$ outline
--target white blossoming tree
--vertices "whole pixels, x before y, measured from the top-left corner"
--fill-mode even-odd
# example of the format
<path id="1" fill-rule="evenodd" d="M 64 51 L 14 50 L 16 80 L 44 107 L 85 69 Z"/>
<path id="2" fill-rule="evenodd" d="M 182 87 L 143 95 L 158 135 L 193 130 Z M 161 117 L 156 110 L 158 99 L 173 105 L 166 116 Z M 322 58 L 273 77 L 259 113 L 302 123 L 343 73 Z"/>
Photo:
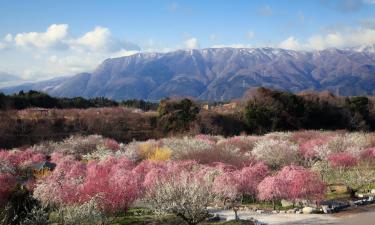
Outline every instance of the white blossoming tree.
<path id="1" fill-rule="evenodd" d="M 182 219 L 190 225 L 195 225 L 207 218 L 209 215 L 207 208 L 208 204 L 212 202 L 214 198 L 212 194 L 210 184 L 202 178 L 200 178 L 190 173 L 183 173 L 172 177 L 165 182 L 158 182 L 154 188 L 150 190 L 146 198 L 153 210 L 158 214 L 163 214 L 170 213 L 174 214 Z"/>

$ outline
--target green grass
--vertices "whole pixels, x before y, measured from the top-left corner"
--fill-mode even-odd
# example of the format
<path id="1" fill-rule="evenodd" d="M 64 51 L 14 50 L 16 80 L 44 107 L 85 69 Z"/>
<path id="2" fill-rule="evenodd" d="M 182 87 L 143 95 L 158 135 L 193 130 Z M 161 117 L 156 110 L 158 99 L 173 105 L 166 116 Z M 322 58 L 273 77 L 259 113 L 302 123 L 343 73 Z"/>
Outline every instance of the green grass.
<path id="1" fill-rule="evenodd" d="M 273 210 L 273 204 L 270 202 L 258 202 L 260 203 L 247 204 L 243 205 L 251 208 L 255 208 L 265 210 Z M 296 207 L 291 206 L 285 207 L 282 206 L 280 202 L 277 202 L 275 206 L 276 210 L 287 210 L 295 208 Z"/>
<path id="2" fill-rule="evenodd" d="M 329 192 L 326 194 L 326 198 L 327 200 L 342 199 L 348 199 L 350 198 L 350 194 L 347 192 Z"/>

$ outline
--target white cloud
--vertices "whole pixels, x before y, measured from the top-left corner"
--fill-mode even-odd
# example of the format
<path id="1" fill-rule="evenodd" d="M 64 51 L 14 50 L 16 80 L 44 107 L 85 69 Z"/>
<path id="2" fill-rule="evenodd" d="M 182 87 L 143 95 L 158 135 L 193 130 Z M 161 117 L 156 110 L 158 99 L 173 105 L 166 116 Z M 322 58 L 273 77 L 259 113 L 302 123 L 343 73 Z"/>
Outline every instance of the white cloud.
<path id="1" fill-rule="evenodd" d="M 65 38 L 67 36 L 68 30 L 68 25 L 66 24 L 53 24 L 45 31 L 47 32 L 37 32 L 21 33 L 16 35 L 14 39 L 15 43 L 16 46 L 25 47 L 47 48 L 55 46 L 62 43 L 62 42 Z M 8 37 L 13 37 L 7 35 L 9 40 L 12 40 Z"/>
<path id="2" fill-rule="evenodd" d="M 348 48 L 361 46 L 368 45 L 375 45 L 375 29 L 373 29 L 362 27 L 355 28 L 347 29 L 341 31 L 329 32 L 325 34 L 314 35 L 310 37 L 304 42 L 302 42 L 291 36 L 286 39 L 279 44 L 279 47 L 288 49 L 299 50 L 321 50 L 329 48 Z"/>
<path id="3" fill-rule="evenodd" d="M 5 37 L 4 40 L 7 42 L 12 42 L 13 40 L 13 36 L 12 35 L 8 33 Z"/>
<path id="4" fill-rule="evenodd" d="M 255 47 L 249 44 L 242 44 L 238 43 L 236 44 L 222 44 L 210 46 L 213 48 L 248 48 Z"/>
<path id="5" fill-rule="evenodd" d="M 112 53 L 110 57 L 112 58 L 121 57 L 133 55 L 138 53 L 141 51 L 135 50 L 120 50 L 120 51 L 113 53 Z"/>
<path id="6" fill-rule="evenodd" d="M 190 49 L 195 49 L 199 48 L 199 44 L 198 39 L 193 37 L 194 38 L 187 39 L 184 43 L 185 48 Z"/>
<path id="7" fill-rule="evenodd" d="M 300 45 L 298 41 L 298 40 L 295 39 L 295 37 L 291 36 L 286 39 L 287 40 L 282 41 L 279 45 L 280 48 L 294 50 L 299 50 L 301 46 Z"/>
<path id="8" fill-rule="evenodd" d="M 248 31 L 246 34 L 246 38 L 250 40 L 254 38 L 255 37 L 255 33 L 252 31 Z"/>
<path id="9" fill-rule="evenodd" d="M 113 39 L 111 33 L 108 28 L 98 27 L 97 27 L 92 31 L 88 32 L 81 37 L 76 40 L 73 41 L 73 44 L 77 44 L 80 47 L 84 47 L 89 50 L 94 51 L 115 51 L 120 50 L 122 46 L 120 42 Z"/>
<path id="10" fill-rule="evenodd" d="M 53 24 L 47 28 L 45 32 L 27 32 L 15 34 L 7 34 L 0 42 L 0 70 L 10 73 L 19 75 L 26 79 L 34 81 L 64 75 L 73 75 L 80 72 L 89 72 L 96 68 L 105 58 L 126 56 L 138 52 L 140 49 L 138 45 L 114 37 L 108 28 L 99 26 L 77 37 L 73 37 L 69 32 L 69 26 L 66 24 Z"/>

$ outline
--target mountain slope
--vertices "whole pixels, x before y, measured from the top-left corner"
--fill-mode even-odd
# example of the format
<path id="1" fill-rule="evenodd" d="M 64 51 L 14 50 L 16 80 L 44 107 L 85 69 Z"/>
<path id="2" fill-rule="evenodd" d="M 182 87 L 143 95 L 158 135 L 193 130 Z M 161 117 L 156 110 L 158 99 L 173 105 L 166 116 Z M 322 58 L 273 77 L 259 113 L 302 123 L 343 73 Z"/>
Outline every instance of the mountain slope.
<path id="1" fill-rule="evenodd" d="M 375 95 L 375 53 L 364 47 L 361 51 L 353 49 L 349 50 L 329 49 L 321 51 L 295 51 L 271 48 L 251 48 L 247 49 L 227 48 L 211 48 L 199 50 L 182 50 L 166 53 L 140 53 L 130 56 L 105 60 L 96 70 L 91 73 L 80 74 L 57 82 L 42 84 L 34 84 L 32 88 L 45 91 L 53 95 L 71 97 L 77 96 L 90 97 L 103 96 L 117 100 L 134 98 L 152 100 L 157 100 L 169 96 L 188 96 L 208 100 L 228 100 L 241 97 L 248 88 L 262 86 L 297 92 L 308 90 L 314 90 L 318 91 L 327 90 L 339 95 Z M 20 89 L 20 87 L 2 89 L 7 93 Z"/>

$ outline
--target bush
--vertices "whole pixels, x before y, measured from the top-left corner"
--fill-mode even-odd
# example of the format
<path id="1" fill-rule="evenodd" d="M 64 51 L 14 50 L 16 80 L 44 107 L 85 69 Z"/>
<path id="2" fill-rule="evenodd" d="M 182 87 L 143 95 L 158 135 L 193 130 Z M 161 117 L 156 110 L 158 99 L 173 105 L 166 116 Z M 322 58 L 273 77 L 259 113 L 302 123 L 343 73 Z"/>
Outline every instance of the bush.
<path id="1" fill-rule="evenodd" d="M 100 223 L 104 224 L 107 220 L 106 217 L 101 211 L 97 203 L 94 198 L 89 201 L 85 203 L 70 206 L 66 206 L 59 209 L 58 213 L 60 222 L 61 223 L 65 225 L 73 225 L 92 224 L 96 224 Z"/>
<path id="2" fill-rule="evenodd" d="M 182 174 L 177 174 L 170 179 L 164 182 L 157 183 L 153 190 L 147 194 L 147 200 L 151 207 L 154 209 L 156 213 L 161 214 L 171 213 L 181 218 L 190 225 L 195 225 L 207 218 L 209 215 L 206 207 L 213 201 L 213 197 L 210 186 L 203 180 L 193 175 L 195 174 L 181 173 Z"/>
<path id="3" fill-rule="evenodd" d="M 164 132 L 173 132 L 171 133 L 179 132 L 183 132 L 189 130 L 190 123 L 195 120 L 197 115 L 199 112 L 199 108 L 195 103 L 188 99 L 183 99 L 179 101 L 163 100 L 159 103 L 158 112 L 158 123 Z"/>
<path id="4" fill-rule="evenodd" d="M 297 145 L 288 141 L 284 140 L 271 139 L 265 137 L 257 142 L 256 143 L 252 153 L 257 159 L 263 161 L 272 168 L 276 169 L 286 165 L 295 164 L 299 163 L 298 147 Z"/>

